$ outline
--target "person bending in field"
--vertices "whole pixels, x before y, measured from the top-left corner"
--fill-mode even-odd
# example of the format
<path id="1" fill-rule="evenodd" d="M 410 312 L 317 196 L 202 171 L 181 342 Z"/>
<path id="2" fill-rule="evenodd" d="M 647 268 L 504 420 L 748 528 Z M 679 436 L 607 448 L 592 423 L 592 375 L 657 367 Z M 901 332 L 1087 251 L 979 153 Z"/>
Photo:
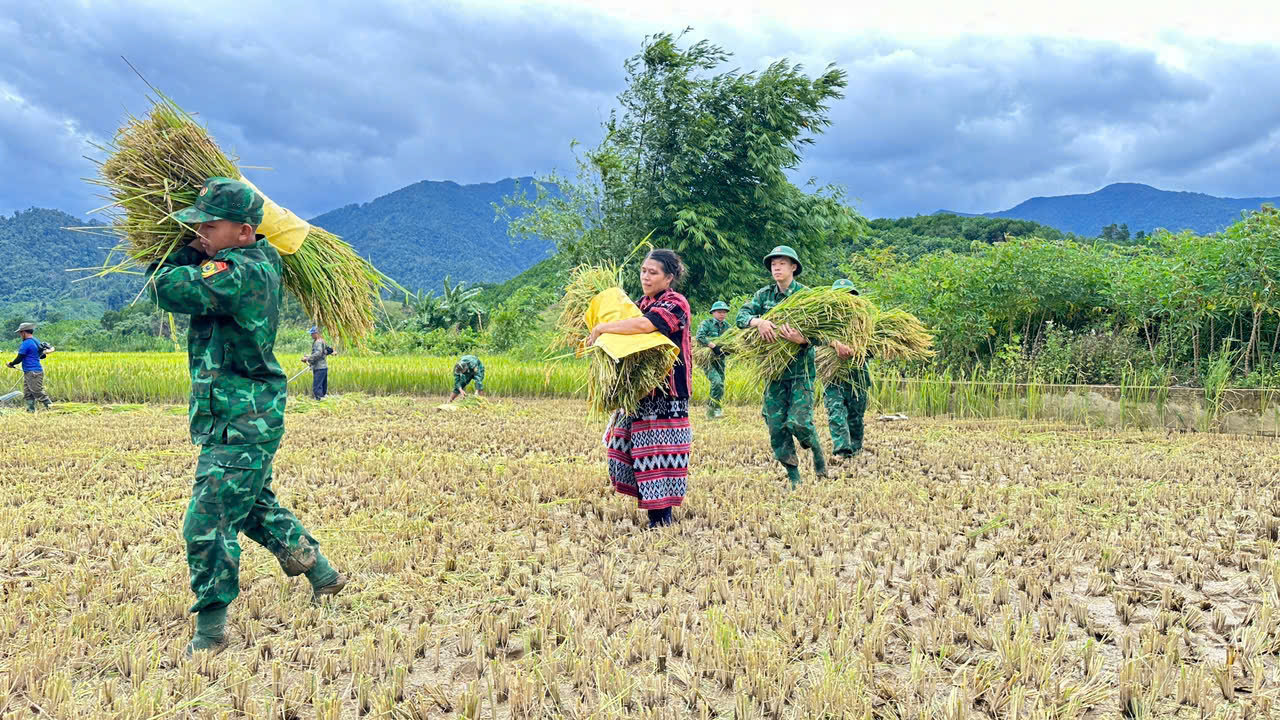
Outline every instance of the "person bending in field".
<path id="1" fill-rule="evenodd" d="M 825 386 L 823 398 L 828 417 L 829 429 L 833 444 L 833 458 L 840 462 L 863 451 L 864 417 L 867 408 L 870 379 L 867 363 L 863 361 L 852 371 L 850 380 L 830 383 Z M 846 290 L 855 295 L 859 293 L 849 279 L 840 279 L 833 284 L 832 290 Z"/>
<path id="2" fill-rule="evenodd" d="M 454 368 L 454 386 L 449 402 L 453 402 L 457 398 L 466 396 L 466 387 L 474 380 L 476 388 L 475 392 L 477 397 L 483 397 L 483 392 L 485 368 L 482 362 L 474 355 L 466 354 L 461 357 Z"/>
<path id="3" fill-rule="evenodd" d="M 774 456 L 784 466 L 792 488 L 798 487 L 801 481 L 795 444 L 812 451 L 816 476 L 825 479 L 827 470 L 825 460 L 813 420 L 813 387 L 816 374 L 813 345 L 825 342 L 820 338 L 807 338 L 798 330 L 789 326 L 776 326 L 762 315 L 805 286 L 794 279 L 802 273 L 803 266 L 791 246 L 776 246 L 764 259 L 764 267 L 772 276 L 774 282 L 758 290 L 736 315 L 736 325 L 741 329 L 754 328 L 764 342 L 792 342 L 802 347 L 781 377 L 768 383 L 764 390 L 762 414 L 766 423 Z M 848 357 L 849 348 L 836 341 L 833 346 L 842 357 Z"/>
<path id="4" fill-rule="evenodd" d="M 712 305 L 711 316 L 700 324 L 695 337 L 698 344 L 708 348 L 712 354 L 711 362 L 703 369 L 710 385 L 710 403 L 708 407 L 708 418 L 722 418 L 722 403 L 724 391 L 727 353 L 714 341 L 730 329 L 726 318 L 730 307 L 720 300 Z"/>
<path id="5" fill-rule="evenodd" d="M 689 416 L 692 359 L 689 327 L 690 307 L 685 297 L 671 288 L 684 274 L 684 264 L 675 252 L 667 249 L 651 250 L 641 265 L 640 280 L 644 296 L 638 303 L 642 316 L 598 324 L 594 327 L 587 342 L 588 347 L 602 334 L 642 334 L 656 331 L 664 335 L 681 350 L 666 383 L 641 400 L 635 414 L 616 417 L 605 437 L 610 479 L 616 491 L 637 498 L 639 507 L 647 511 L 649 529 L 669 525 L 674 521 L 672 509 L 682 504 L 686 492 L 692 433 Z"/>
<path id="6" fill-rule="evenodd" d="M 250 186 L 237 180 L 214 176 L 206 181 L 193 206 L 175 212 L 172 217 L 197 231 L 197 239 L 149 268 L 148 292 L 163 310 L 191 315 L 188 349 L 191 384 L 189 419 L 191 440 L 200 446 L 192 495 L 183 524 L 191 587 L 195 595 L 196 631 L 185 651 L 189 655 L 196 651 L 220 652 L 228 645 L 225 628 L 228 605 L 239 595 L 240 532 L 271 551 L 288 577 L 305 574 L 312 588 L 313 602 L 339 592 L 347 582 L 320 551 L 319 544 L 291 512 L 279 504 L 271 487 L 273 458 L 284 434 L 286 376 L 273 355 L 282 296 L 280 255 L 255 229 L 263 217 L 263 199 Z"/>

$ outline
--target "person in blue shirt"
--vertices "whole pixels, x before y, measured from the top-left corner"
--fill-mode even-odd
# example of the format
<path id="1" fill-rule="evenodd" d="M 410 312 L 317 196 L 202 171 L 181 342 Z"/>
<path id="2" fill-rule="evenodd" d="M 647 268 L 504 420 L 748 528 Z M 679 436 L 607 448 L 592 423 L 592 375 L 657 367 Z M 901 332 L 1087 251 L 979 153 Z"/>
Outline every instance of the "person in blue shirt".
<path id="1" fill-rule="evenodd" d="M 16 332 L 21 339 L 17 356 L 7 365 L 13 369 L 20 363 L 24 374 L 24 396 L 28 412 L 35 413 L 37 400 L 47 409 L 51 407 L 51 400 L 44 390 L 44 375 L 42 365 L 40 361 L 43 356 L 55 350 L 50 346 L 43 346 L 34 336 L 35 325 L 28 322 L 20 324 Z"/>

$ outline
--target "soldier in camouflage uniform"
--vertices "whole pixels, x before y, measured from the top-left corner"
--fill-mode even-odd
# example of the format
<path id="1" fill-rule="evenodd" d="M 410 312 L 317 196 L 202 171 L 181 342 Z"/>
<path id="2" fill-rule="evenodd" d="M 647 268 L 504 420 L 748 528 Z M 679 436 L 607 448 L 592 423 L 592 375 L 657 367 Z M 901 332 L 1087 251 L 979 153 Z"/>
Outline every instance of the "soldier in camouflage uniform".
<path id="1" fill-rule="evenodd" d="M 466 354 L 460 358 L 454 369 L 454 389 L 448 402 L 452 402 L 460 396 L 466 396 L 465 388 L 474 380 L 476 384 L 476 395 L 482 398 L 485 371 L 483 363 L 474 355 Z"/>
<path id="2" fill-rule="evenodd" d="M 710 402 L 707 414 L 709 418 L 723 417 L 722 404 L 724 389 L 727 353 L 717 346 L 713 340 L 728 331 L 729 325 L 726 319 L 729 308 L 727 304 L 721 301 L 716 301 L 711 308 L 711 317 L 701 323 L 696 333 L 696 342 L 701 345 L 710 349 L 712 354 L 712 361 L 703 370 L 710 383 Z"/>
<path id="3" fill-rule="evenodd" d="M 813 422 L 813 387 L 816 371 L 812 343 L 822 344 L 821 338 L 809 339 L 793 328 L 775 325 L 761 316 L 795 292 L 806 288 L 794 278 L 801 274 L 803 268 L 794 250 L 788 246 L 777 246 L 764 259 L 764 266 L 771 274 L 775 282 L 756 291 L 751 299 L 739 311 L 735 319 L 738 329 L 755 328 L 766 342 L 789 341 L 803 346 L 795 359 L 780 378 L 765 386 L 762 413 L 769 431 L 770 442 L 775 458 L 784 466 L 793 489 L 801 483 L 795 444 L 812 450 L 816 475 L 826 478 L 826 467 L 820 441 Z"/>
<path id="4" fill-rule="evenodd" d="M 197 240 L 150 268 L 149 293 L 162 309 L 191 315 L 188 348 L 192 387 L 189 412 L 191 441 L 201 446 L 193 491 L 183 526 L 192 589 L 197 598 L 190 611 L 197 613 L 196 632 L 186 651 L 220 651 L 226 647 L 225 623 L 228 605 L 239 595 L 239 532 L 269 549 L 289 576 L 305 574 L 313 589 L 313 600 L 338 593 L 348 581 L 322 555 L 317 542 L 290 511 L 279 504 L 271 488 L 273 458 L 284 433 L 286 377 L 273 352 L 282 297 L 282 262 L 276 250 L 255 230 L 262 218 L 263 199 L 247 185 L 234 179 L 210 177 L 192 206 L 174 213 L 173 218 L 197 230 Z"/>
<path id="5" fill-rule="evenodd" d="M 852 457 L 862 451 L 864 431 L 864 416 L 867 407 L 870 378 L 865 360 L 852 371 L 851 381 L 828 383 L 824 389 L 824 404 L 828 413 L 829 429 L 833 444 L 833 458 L 839 460 Z M 856 295 L 857 291 L 852 282 L 842 278 L 833 284 L 833 290 L 846 290 Z"/>

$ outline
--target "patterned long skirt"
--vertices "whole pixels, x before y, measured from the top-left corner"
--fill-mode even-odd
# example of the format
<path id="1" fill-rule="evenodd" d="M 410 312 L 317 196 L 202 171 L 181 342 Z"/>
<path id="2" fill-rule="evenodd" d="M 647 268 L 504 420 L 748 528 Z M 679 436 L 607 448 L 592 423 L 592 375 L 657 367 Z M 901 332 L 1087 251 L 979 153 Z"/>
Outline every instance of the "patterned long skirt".
<path id="1" fill-rule="evenodd" d="M 643 400 L 635 414 L 616 419 L 604 437 L 608 460 L 608 473 L 616 491 L 637 498 L 640 509 L 655 510 L 681 506 L 686 492 L 692 432 L 688 414 L 688 401 L 659 397 L 650 397 Z"/>

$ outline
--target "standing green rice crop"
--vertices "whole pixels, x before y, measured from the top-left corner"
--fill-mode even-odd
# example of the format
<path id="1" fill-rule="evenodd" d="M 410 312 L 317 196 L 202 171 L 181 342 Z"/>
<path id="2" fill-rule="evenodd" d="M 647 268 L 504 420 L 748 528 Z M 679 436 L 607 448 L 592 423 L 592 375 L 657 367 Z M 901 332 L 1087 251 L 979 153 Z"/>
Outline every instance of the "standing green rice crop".
<path id="1" fill-rule="evenodd" d="M 242 177 L 235 161 L 223 153 L 202 125 L 170 99 L 161 95 L 144 117 L 130 116 L 104 150 L 109 155 L 99 168 L 100 177 L 90 181 L 104 188 L 110 203 L 102 210 L 112 219 L 112 229 L 124 242 L 119 249 L 126 258 L 120 265 L 105 267 L 103 273 L 124 269 L 128 264 L 146 265 L 160 260 L 195 239 L 194 230 L 168 217 L 173 211 L 192 205 L 205 180 L 211 176 Z M 374 324 L 374 303 L 389 281 L 339 237 L 313 225 L 296 253 L 282 254 L 284 286 L 296 295 L 310 317 L 342 342 L 357 344 Z"/>

